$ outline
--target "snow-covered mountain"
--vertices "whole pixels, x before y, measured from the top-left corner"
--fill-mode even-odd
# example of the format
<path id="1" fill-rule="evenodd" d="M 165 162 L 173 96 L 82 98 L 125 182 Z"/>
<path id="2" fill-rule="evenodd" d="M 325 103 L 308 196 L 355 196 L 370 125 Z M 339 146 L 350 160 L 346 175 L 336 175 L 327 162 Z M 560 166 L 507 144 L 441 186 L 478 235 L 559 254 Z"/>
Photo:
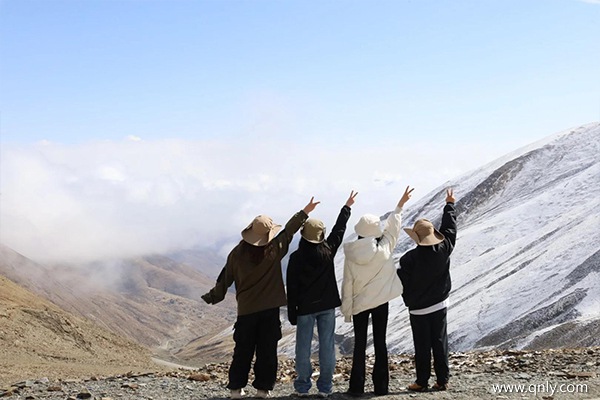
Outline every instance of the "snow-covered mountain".
<path id="1" fill-rule="evenodd" d="M 419 201 L 407 204 L 403 218 L 403 226 L 411 227 L 418 218 L 429 218 L 439 227 L 447 187 L 454 187 L 459 212 L 457 245 L 452 256 L 451 272 L 453 284 L 448 315 L 450 349 L 454 351 L 490 347 L 533 348 L 590 345 L 600 345 L 600 123 L 594 123 L 560 133 L 518 150 L 483 167 L 444 184 Z M 412 352 L 413 346 L 407 309 L 400 298 L 391 302 L 388 329 L 388 347 L 391 352 Z M 352 326 L 338 314 L 336 333 L 342 353 L 352 350 Z M 403 232 L 394 256 L 399 257 L 415 245 Z M 293 355 L 293 336 L 284 338 L 281 343 L 282 352 Z M 336 267 L 340 286 L 343 273 L 343 252 L 339 252 Z M 356 240 L 354 235 L 346 240 Z"/>

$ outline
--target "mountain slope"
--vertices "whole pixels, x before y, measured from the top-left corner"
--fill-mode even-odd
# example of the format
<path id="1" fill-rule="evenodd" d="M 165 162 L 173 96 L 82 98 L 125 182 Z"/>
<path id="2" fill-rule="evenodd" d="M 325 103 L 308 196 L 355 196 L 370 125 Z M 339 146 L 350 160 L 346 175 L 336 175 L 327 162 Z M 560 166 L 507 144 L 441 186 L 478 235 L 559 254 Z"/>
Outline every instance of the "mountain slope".
<path id="1" fill-rule="evenodd" d="M 85 375 L 126 373 L 131 370 L 146 370 L 157 367 L 152 365 L 149 352 L 142 347 L 84 320 L 63 311 L 53 304 L 28 291 L 0 274 L 0 386 L 30 377 L 80 377 Z"/>
<path id="2" fill-rule="evenodd" d="M 232 297 L 217 306 L 209 306 L 199 297 L 211 288 L 215 281 L 192 267 L 174 261 L 166 257 L 159 256 L 75 266 L 71 265 L 44 266 L 31 261 L 7 247 L 0 245 L 0 272 L 21 285 L 49 300 L 71 313 L 88 319 L 114 332 L 129 338 L 149 348 L 162 357 L 171 358 L 172 354 L 190 341 L 222 329 L 235 319 L 235 301 Z"/>
<path id="3" fill-rule="evenodd" d="M 449 345 L 454 351 L 485 347 L 541 347 L 595 345 L 600 344 L 598 325 L 600 318 L 600 180 L 600 124 L 595 123 L 557 134 L 543 141 L 519 150 L 474 172 L 450 181 L 415 204 L 408 205 L 402 225 L 411 226 L 417 218 L 427 217 L 439 225 L 446 187 L 453 187 L 457 196 L 458 222 L 459 231 L 456 248 L 452 257 L 453 290 L 450 297 L 449 322 Z M 396 300 L 390 310 L 389 339 L 391 351 L 406 351 L 412 349 L 412 344 L 407 311 L 401 300 Z M 404 235 L 396 248 L 397 257 L 415 245 Z M 574 333 L 561 339 L 556 334 L 567 327 Z M 340 332 L 348 334 L 347 327 L 342 326 Z M 341 277 L 341 262 L 337 267 Z"/>

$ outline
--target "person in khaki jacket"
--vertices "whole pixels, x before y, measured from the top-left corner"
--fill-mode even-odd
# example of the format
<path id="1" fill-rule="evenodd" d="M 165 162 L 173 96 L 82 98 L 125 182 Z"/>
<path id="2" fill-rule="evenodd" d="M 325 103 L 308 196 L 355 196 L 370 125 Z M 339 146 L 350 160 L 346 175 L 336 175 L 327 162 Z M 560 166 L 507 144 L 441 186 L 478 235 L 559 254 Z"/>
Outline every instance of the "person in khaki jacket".
<path id="1" fill-rule="evenodd" d="M 395 264 L 392 256 L 399 237 L 401 226 L 401 214 L 403 206 L 410 199 L 413 189 L 407 187 L 397 205 L 388 217 L 382 232 L 379 217 L 371 214 L 363 215 L 355 226 L 355 231 L 358 236 L 357 240 L 344 245 L 345 256 L 342 289 L 342 303 L 341 310 L 346 322 L 353 322 L 354 338 L 353 360 L 348 392 L 351 396 L 364 394 L 365 374 L 365 360 L 369 314 L 372 319 L 375 356 L 375 363 L 372 374 L 375 395 L 384 395 L 388 393 L 389 377 L 386 337 L 388 314 L 388 302 L 402 294 L 402 284 L 397 276 Z"/>
<path id="2" fill-rule="evenodd" d="M 312 197 L 310 201 L 303 209 L 292 216 L 283 230 L 267 216 L 259 215 L 241 232 L 242 240 L 228 255 L 226 264 L 218 277 L 215 287 L 201 297 L 209 304 L 215 304 L 223 300 L 229 287 L 235 282 L 238 314 L 234 327 L 234 337 L 235 344 L 233 358 L 229 371 L 229 382 L 227 386 L 230 390 L 232 399 L 242 398 L 245 394 L 243 389 L 247 384 L 253 357 L 255 356 L 253 385 L 257 390 L 256 398 L 268 398 L 275 384 L 277 369 L 277 342 L 282 338 L 279 307 L 287 304 L 280 262 L 287 252 L 292 238 L 318 204 Z"/>

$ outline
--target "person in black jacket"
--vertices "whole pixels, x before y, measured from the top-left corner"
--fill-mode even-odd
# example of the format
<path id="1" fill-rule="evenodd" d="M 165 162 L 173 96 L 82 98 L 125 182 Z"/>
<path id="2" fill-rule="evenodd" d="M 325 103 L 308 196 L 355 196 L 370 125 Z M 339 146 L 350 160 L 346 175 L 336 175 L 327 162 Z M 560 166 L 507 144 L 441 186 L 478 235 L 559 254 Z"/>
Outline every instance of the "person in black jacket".
<path id="1" fill-rule="evenodd" d="M 315 322 L 317 326 L 319 341 L 319 362 L 320 374 L 317 381 L 318 395 L 326 398 L 332 391 L 332 380 L 336 362 L 334 341 L 335 321 L 335 308 L 341 305 L 334 266 L 334 258 L 343 238 L 354 200 L 357 194 L 353 190 L 342 208 L 331 233 L 325 238 L 325 227 L 321 221 L 314 219 L 308 219 L 303 226 L 298 250 L 291 254 L 288 264 L 287 275 L 288 318 L 292 325 L 297 325 L 296 336 L 296 355 L 295 360 L 297 376 L 294 382 L 296 394 L 303 397 L 308 395 L 311 385 L 312 368 L 311 363 L 311 346 Z"/>
<path id="2" fill-rule="evenodd" d="M 451 288 L 450 267 L 450 256 L 454 248 L 457 234 L 455 200 L 452 188 L 448 190 L 440 230 L 435 229 L 432 223 L 425 219 L 416 220 L 413 229 L 405 228 L 406 233 L 417 243 L 417 247 L 409 251 L 401 258 L 398 273 L 404 287 L 403 298 L 409 311 L 415 351 L 416 382 L 407 387 L 412 391 L 427 391 L 431 370 L 431 353 L 433 353 L 436 382 L 432 388 L 436 390 L 444 390 L 448 389 L 449 371 L 447 333 L 447 313 L 448 299 Z"/>

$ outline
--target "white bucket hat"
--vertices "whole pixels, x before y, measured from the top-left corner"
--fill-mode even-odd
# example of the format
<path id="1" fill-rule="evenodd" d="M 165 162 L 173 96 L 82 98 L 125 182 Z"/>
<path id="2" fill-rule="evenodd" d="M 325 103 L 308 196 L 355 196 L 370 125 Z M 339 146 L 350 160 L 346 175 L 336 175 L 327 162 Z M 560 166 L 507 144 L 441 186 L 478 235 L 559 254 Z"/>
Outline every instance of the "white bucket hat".
<path id="1" fill-rule="evenodd" d="M 383 233 L 381 229 L 380 222 L 380 218 L 372 214 L 365 214 L 359 219 L 358 223 L 354 227 L 355 231 L 359 236 L 364 237 L 381 237 Z"/>

